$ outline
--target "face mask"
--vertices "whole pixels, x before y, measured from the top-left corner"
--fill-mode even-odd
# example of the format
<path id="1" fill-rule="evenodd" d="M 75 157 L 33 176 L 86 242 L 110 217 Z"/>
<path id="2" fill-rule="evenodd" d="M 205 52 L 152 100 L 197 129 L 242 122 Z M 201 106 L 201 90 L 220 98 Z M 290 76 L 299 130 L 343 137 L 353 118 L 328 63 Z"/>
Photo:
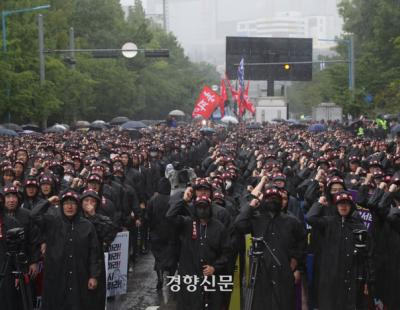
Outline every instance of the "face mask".
<path id="1" fill-rule="evenodd" d="M 153 157 L 155 157 L 159 154 L 156 152 L 150 152 L 150 156 Z"/>
<path id="2" fill-rule="evenodd" d="M 278 213 L 281 209 L 282 205 L 280 201 L 276 200 L 270 200 L 266 202 L 266 206 L 267 210 L 273 213 Z"/>
<path id="3" fill-rule="evenodd" d="M 196 212 L 198 217 L 201 219 L 209 219 L 211 215 L 211 211 L 210 207 L 206 207 L 208 208 L 196 208 Z"/>

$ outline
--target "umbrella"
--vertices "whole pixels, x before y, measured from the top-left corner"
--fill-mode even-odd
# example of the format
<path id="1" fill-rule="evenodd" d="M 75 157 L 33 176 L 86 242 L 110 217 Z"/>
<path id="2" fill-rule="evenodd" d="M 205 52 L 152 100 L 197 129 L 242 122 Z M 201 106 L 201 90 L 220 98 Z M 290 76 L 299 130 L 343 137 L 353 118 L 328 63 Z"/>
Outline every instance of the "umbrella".
<path id="1" fill-rule="evenodd" d="M 133 130 L 129 130 L 129 135 L 131 139 L 136 140 L 142 138 L 143 134 L 138 130 L 134 129 Z"/>
<path id="2" fill-rule="evenodd" d="M 386 114 L 382 117 L 386 120 L 397 120 L 398 118 L 399 117 L 395 114 Z"/>
<path id="3" fill-rule="evenodd" d="M 16 124 L 12 123 L 7 123 L 3 124 L 3 126 L 4 128 L 12 130 L 17 132 L 18 131 L 23 131 L 22 127 Z"/>
<path id="4" fill-rule="evenodd" d="M 88 128 L 90 125 L 91 124 L 87 121 L 79 120 L 81 121 L 77 121 L 75 124 L 75 128 Z"/>
<path id="5" fill-rule="evenodd" d="M 5 128 L 0 128 L 0 135 L 3 136 L 18 136 L 18 134 L 13 130 Z"/>
<path id="6" fill-rule="evenodd" d="M 396 134 L 400 133 L 400 124 L 395 124 L 397 125 L 392 126 L 391 131 L 392 134 Z"/>
<path id="7" fill-rule="evenodd" d="M 110 123 L 112 125 L 120 125 L 125 123 L 129 121 L 129 118 L 120 116 L 121 117 L 116 117 L 111 120 Z"/>
<path id="8" fill-rule="evenodd" d="M 297 122 L 299 123 L 293 123 L 289 124 L 289 127 L 292 128 L 306 128 L 307 126 L 308 125 L 304 124 Z"/>
<path id="9" fill-rule="evenodd" d="M 62 123 L 62 124 L 59 125 L 63 127 L 68 131 L 69 129 L 70 131 L 70 126 L 67 124 Z"/>
<path id="10" fill-rule="evenodd" d="M 43 132 L 48 133 L 63 133 L 68 130 L 67 129 L 67 128 L 62 125 L 58 124 L 56 124 L 51 127 L 48 128 Z"/>
<path id="11" fill-rule="evenodd" d="M 200 128 L 200 132 L 207 134 L 212 134 L 216 132 L 215 129 L 209 127 L 205 127 L 201 129 Z"/>
<path id="12" fill-rule="evenodd" d="M 147 125 L 140 121 L 128 121 L 121 125 L 121 129 L 128 130 L 144 128 L 147 128 Z"/>
<path id="13" fill-rule="evenodd" d="M 352 122 L 351 122 L 348 127 L 353 128 L 355 128 L 363 124 L 363 121 L 361 120 L 356 120 Z"/>
<path id="14" fill-rule="evenodd" d="M 31 131 L 40 132 L 41 130 L 39 126 L 35 124 L 25 124 L 21 126 L 24 131 Z"/>
<path id="15" fill-rule="evenodd" d="M 94 122 L 89 126 L 90 130 L 99 130 L 108 129 L 108 127 L 106 123 L 97 122 L 97 123 Z"/>
<path id="16" fill-rule="evenodd" d="M 33 135 L 37 136 L 42 134 L 41 133 L 36 131 L 30 130 L 22 130 L 24 131 L 20 132 L 20 135 Z"/>
<path id="17" fill-rule="evenodd" d="M 237 124 L 240 122 L 233 116 L 224 116 L 221 120 L 221 122 L 226 123 L 230 123 Z"/>
<path id="18" fill-rule="evenodd" d="M 91 123 L 92 125 L 95 124 L 103 124 L 107 125 L 107 123 L 103 120 L 96 120 Z"/>
<path id="19" fill-rule="evenodd" d="M 185 116 L 185 113 L 183 111 L 179 110 L 173 110 L 169 112 L 169 115 L 172 116 Z"/>
<path id="20" fill-rule="evenodd" d="M 278 119 L 276 118 L 271 121 L 276 122 L 283 122 L 286 120 L 282 119 Z"/>
<path id="21" fill-rule="evenodd" d="M 296 124 L 300 123 L 298 120 L 294 119 L 289 119 L 285 122 L 289 123 Z"/>
<path id="22" fill-rule="evenodd" d="M 326 126 L 322 124 L 315 124 L 311 125 L 308 129 L 309 132 L 322 132 L 327 130 Z"/>
<path id="23" fill-rule="evenodd" d="M 157 124 L 159 122 L 161 122 L 161 120 L 141 120 L 139 121 L 148 126 L 151 126 Z"/>
<path id="24" fill-rule="evenodd" d="M 263 128 L 261 124 L 259 123 L 252 123 L 246 126 L 248 127 L 245 128 L 250 129 L 261 129 Z"/>

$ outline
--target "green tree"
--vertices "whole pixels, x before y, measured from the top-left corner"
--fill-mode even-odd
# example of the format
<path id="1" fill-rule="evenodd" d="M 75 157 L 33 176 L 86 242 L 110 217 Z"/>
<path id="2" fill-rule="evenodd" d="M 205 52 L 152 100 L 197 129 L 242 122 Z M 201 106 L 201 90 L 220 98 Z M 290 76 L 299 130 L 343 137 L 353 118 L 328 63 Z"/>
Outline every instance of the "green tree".
<path id="1" fill-rule="evenodd" d="M 65 63 L 65 54 L 46 54 L 46 80 L 43 87 L 39 85 L 37 13 L 31 13 L 12 15 L 7 20 L 8 54 L 2 54 L 0 61 L 0 112 L 5 120 L 9 114 L 14 122 L 37 122 L 44 125 L 56 122 L 68 122 L 72 123 L 78 119 L 101 119 L 108 120 L 117 115 L 125 115 L 131 118 L 162 118 L 172 109 L 178 108 L 190 112 L 200 89 L 206 84 L 218 83 L 219 77 L 212 65 L 193 63 L 186 57 L 184 51 L 172 34 L 166 32 L 146 18 L 141 2 L 137 0 L 125 19 L 119 0 L 50 0 L 51 9 L 43 11 L 45 31 L 45 45 L 47 49 L 64 49 L 68 47 L 69 41 L 68 31 L 71 26 L 75 28 L 75 43 L 77 48 L 120 48 L 124 42 L 135 42 L 140 48 L 169 49 L 171 57 L 167 59 L 148 59 L 140 52 L 133 60 L 120 57 L 116 59 L 98 59 L 89 54 L 76 54 L 77 65 L 73 69 Z M 0 10 L 7 10 L 33 7 L 44 3 L 38 0 L 7 0 L 0 3 Z"/>

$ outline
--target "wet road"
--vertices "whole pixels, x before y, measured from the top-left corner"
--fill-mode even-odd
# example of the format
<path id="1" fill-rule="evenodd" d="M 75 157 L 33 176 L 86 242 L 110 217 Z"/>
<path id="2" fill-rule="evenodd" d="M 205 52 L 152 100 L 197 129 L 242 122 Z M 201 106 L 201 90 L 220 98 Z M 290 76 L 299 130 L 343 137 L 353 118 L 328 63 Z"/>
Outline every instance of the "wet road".
<path id="1" fill-rule="evenodd" d="M 128 294 L 121 296 L 117 296 L 114 301 L 108 301 L 107 310 L 175 310 L 174 296 L 171 295 L 168 289 L 164 286 L 163 290 L 158 292 L 156 289 L 157 278 L 156 274 L 153 270 L 154 259 L 151 253 L 139 256 L 133 272 L 129 273 L 128 286 Z"/>

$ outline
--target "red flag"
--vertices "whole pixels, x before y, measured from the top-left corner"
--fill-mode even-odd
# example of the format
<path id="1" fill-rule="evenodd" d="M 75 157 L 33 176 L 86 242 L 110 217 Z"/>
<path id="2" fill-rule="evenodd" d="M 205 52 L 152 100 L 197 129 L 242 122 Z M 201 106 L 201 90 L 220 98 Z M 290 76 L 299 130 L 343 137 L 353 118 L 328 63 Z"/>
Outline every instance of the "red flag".
<path id="1" fill-rule="evenodd" d="M 221 117 L 225 117 L 224 116 L 225 111 L 224 113 L 225 101 L 227 100 L 227 96 L 226 87 L 224 80 L 222 78 L 221 82 L 220 91 L 220 100 L 219 105 L 221 112 Z"/>
<path id="2" fill-rule="evenodd" d="M 192 117 L 194 118 L 198 116 L 203 116 L 204 118 L 209 119 L 211 115 L 215 110 L 218 106 L 220 102 L 220 96 L 216 93 L 209 88 L 211 87 L 205 86 L 200 94 L 193 112 Z"/>
<path id="3" fill-rule="evenodd" d="M 236 101 L 236 102 L 238 106 L 238 111 L 240 116 L 242 116 L 243 112 L 243 109 L 241 103 L 240 96 L 240 92 L 234 90 L 226 73 L 225 74 L 225 79 L 227 82 L 230 89 L 231 94 L 234 101 Z"/>
<path id="4" fill-rule="evenodd" d="M 237 93 L 237 101 L 239 112 L 239 116 L 242 117 L 244 113 L 245 109 L 245 102 L 244 97 L 242 101 L 241 90 L 240 88 L 239 91 Z"/>
<path id="5" fill-rule="evenodd" d="M 233 90 L 233 88 L 228 77 L 226 73 L 225 74 L 225 79 L 228 84 L 230 90 L 233 98 L 235 98 L 236 101 L 236 98 L 237 94 L 235 90 Z"/>
<path id="6" fill-rule="evenodd" d="M 249 111 L 254 115 L 256 111 L 255 107 L 254 106 L 250 101 L 248 96 L 249 88 L 250 81 L 249 80 L 243 97 L 244 98 L 244 102 L 242 103 L 243 109 L 245 109 Z"/>

